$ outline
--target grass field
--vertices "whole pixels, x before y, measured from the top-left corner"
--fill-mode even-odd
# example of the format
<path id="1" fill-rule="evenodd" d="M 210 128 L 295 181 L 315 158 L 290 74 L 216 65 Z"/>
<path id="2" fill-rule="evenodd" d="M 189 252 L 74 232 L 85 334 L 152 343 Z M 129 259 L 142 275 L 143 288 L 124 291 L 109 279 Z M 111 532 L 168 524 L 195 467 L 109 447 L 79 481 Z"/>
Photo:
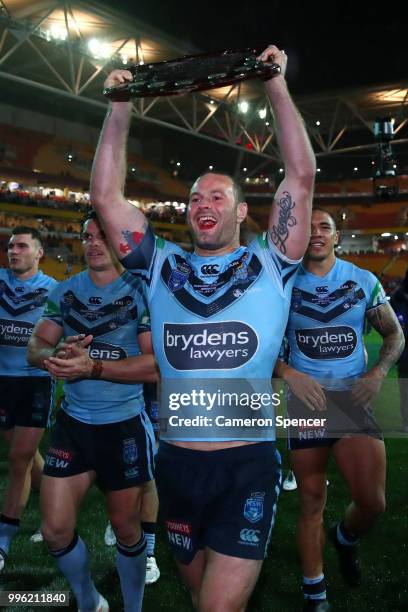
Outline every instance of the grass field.
<path id="1" fill-rule="evenodd" d="M 349 591 L 337 574 L 337 559 L 329 545 L 326 549 L 326 572 L 329 596 L 335 611 L 361 612 L 404 612 L 408 610 L 408 436 L 400 438 L 387 436 L 386 443 L 388 458 L 387 513 L 379 522 L 376 530 L 365 538 L 361 552 L 364 571 L 364 584 L 356 590 Z M 295 545 L 295 527 L 297 512 L 297 494 L 283 492 L 280 499 L 271 548 L 249 608 L 250 612 L 289 612 L 301 610 L 302 604 L 300 573 Z M 30 544 L 29 537 L 39 525 L 38 494 L 32 494 L 19 534 L 14 541 L 6 567 L 0 576 L 2 590 L 39 590 L 56 591 L 68 588 L 42 544 Z M 79 531 L 91 551 L 93 573 L 97 587 L 110 602 L 112 612 L 120 612 L 122 608 L 119 582 L 115 568 L 115 549 L 106 547 L 103 542 L 106 517 L 102 495 L 95 487 L 89 493 L 80 516 Z M 158 536 L 157 557 L 162 576 L 157 583 L 146 588 L 144 612 L 157 612 L 169 610 L 184 612 L 191 610 L 188 594 L 178 581 L 176 570 L 167 546 L 164 533 L 161 529 Z M 393 431 L 399 428 L 399 408 L 397 382 L 392 371 L 377 403 L 377 410 L 381 420 Z M 330 481 L 326 518 L 327 523 L 340 517 L 348 501 L 347 492 L 332 462 L 328 476 Z M 379 340 L 374 331 L 365 339 L 371 362 L 377 352 Z M 1 447 L 0 482 L 3 489 L 6 472 L 5 449 Z M 284 442 L 280 439 L 279 444 L 285 464 L 287 460 Z M 34 610 L 38 608 L 18 607 L 7 610 Z M 73 600 L 67 609 L 76 610 Z"/>

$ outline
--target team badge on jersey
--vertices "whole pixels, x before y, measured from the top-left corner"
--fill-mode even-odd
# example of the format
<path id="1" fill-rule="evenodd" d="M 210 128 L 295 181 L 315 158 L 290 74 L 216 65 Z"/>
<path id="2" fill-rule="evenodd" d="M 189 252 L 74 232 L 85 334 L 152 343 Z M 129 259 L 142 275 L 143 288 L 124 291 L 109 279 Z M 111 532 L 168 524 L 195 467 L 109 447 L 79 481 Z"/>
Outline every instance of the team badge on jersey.
<path id="1" fill-rule="evenodd" d="M 191 270 L 190 266 L 185 262 L 178 262 L 176 268 L 172 270 L 168 282 L 168 286 L 171 292 L 174 292 L 182 288 L 187 281 Z"/>
<path id="2" fill-rule="evenodd" d="M 265 492 L 256 492 L 252 493 L 250 497 L 246 499 L 244 509 L 244 515 L 245 519 L 252 523 L 255 523 L 259 521 L 263 518 L 263 513 Z"/>
<path id="3" fill-rule="evenodd" d="M 130 438 L 123 441 L 123 459 L 125 464 L 129 465 L 133 464 L 137 461 L 138 455 L 138 451 L 136 443 L 134 438 Z"/>

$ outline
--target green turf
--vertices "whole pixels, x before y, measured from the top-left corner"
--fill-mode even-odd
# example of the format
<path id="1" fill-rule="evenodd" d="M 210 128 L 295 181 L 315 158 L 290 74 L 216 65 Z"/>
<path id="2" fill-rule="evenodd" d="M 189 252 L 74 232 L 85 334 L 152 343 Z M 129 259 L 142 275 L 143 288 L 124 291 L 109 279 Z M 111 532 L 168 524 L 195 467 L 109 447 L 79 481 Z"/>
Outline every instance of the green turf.
<path id="1" fill-rule="evenodd" d="M 386 441 L 388 459 L 387 512 L 379 522 L 377 528 L 364 539 L 361 553 L 364 570 L 364 585 L 357 589 L 349 591 L 338 575 L 336 558 L 330 546 L 325 551 L 328 590 L 334 611 L 361 612 L 405 612 L 408 608 L 408 522 L 407 518 L 408 500 L 408 437 L 400 439 L 388 437 Z M 249 607 L 250 612 L 289 612 L 301 610 L 302 600 L 300 585 L 300 573 L 295 543 L 295 528 L 297 513 L 297 493 L 282 492 L 269 555 Z M 6 567 L 1 575 L 1 588 L 7 590 L 42 590 L 55 591 L 68 588 L 42 544 L 30 544 L 29 537 L 39 524 L 38 495 L 32 494 L 19 534 L 14 541 Z M 92 569 L 97 587 L 110 602 L 112 612 L 121 612 L 122 607 L 119 583 L 115 568 L 115 549 L 105 547 L 103 538 L 106 521 L 103 498 L 96 488 L 89 492 L 80 515 L 79 531 L 91 551 Z M 188 595 L 180 583 L 162 530 L 159 530 L 157 556 L 162 578 L 156 584 L 146 587 L 144 612 L 156 612 L 170 610 L 185 612 L 191 610 Z M 325 519 L 327 523 L 340 517 L 348 501 L 347 491 L 332 462 L 329 471 L 328 501 Z M 399 425 L 397 390 L 394 372 L 389 377 L 394 389 L 392 402 L 388 386 L 377 403 L 377 408 L 391 424 Z M 378 351 L 379 338 L 373 331 L 365 340 L 371 363 Z M 6 461 L 0 462 L 0 482 L 3 489 L 6 475 Z M 280 439 L 279 444 L 286 465 L 287 461 L 284 441 Z M 7 610 L 36 610 L 37 608 L 20 607 Z M 0 447 L 1 458 L 5 459 L 5 449 Z M 72 602 L 68 610 L 76 610 Z"/>

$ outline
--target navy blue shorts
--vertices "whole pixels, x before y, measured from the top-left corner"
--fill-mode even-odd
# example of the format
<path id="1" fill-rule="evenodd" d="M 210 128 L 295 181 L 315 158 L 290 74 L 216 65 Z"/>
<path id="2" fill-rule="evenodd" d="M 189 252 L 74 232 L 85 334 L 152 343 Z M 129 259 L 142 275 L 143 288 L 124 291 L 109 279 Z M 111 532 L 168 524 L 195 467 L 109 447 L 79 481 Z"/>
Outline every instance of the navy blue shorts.
<path id="1" fill-rule="evenodd" d="M 287 402 L 287 410 L 289 418 L 301 420 L 325 419 L 325 424 L 310 426 L 301 424 L 288 427 L 288 450 L 294 450 L 310 448 L 330 447 L 344 437 L 368 436 L 383 440 L 383 435 L 371 408 L 358 405 L 352 397 L 350 390 L 341 391 L 325 390 L 326 400 L 326 411 L 311 411 L 303 402 L 293 395 L 289 396 Z"/>
<path id="2" fill-rule="evenodd" d="M 0 376 L 0 429 L 7 431 L 17 426 L 21 427 L 44 428 L 48 427 L 51 411 L 53 390 L 54 386 L 49 376 L 25 377 L 16 377 Z"/>
<path id="3" fill-rule="evenodd" d="M 182 563 L 189 564 L 199 549 L 207 547 L 219 553 L 240 558 L 261 560 L 265 558 L 274 522 L 281 482 L 281 465 L 279 453 L 272 441 L 213 451 L 196 451 L 161 442 L 159 448 L 156 476 L 161 510 L 173 554 Z"/>
<path id="4" fill-rule="evenodd" d="M 56 423 L 52 430 L 49 446 L 45 459 L 44 474 L 51 477 L 63 478 L 91 471 L 96 473 L 98 485 L 104 490 L 109 491 L 121 490 L 140 485 L 154 478 L 154 440 L 151 426 L 147 426 L 147 417 L 144 413 L 121 422 L 98 425 L 84 423 L 68 415 L 64 410 L 59 410 Z"/>

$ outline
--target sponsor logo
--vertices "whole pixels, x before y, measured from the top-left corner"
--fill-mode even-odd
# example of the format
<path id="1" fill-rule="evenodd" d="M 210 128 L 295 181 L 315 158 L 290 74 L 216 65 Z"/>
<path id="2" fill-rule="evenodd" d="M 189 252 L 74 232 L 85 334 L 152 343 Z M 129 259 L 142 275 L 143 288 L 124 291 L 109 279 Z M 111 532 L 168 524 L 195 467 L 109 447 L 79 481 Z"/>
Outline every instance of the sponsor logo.
<path id="1" fill-rule="evenodd" d="M 319 286 L 317 287 L 316 288 L 316 292 L 319 293 L 327 293 L 329 290 L 327 286 Z"/>
<path id="2" fill-rule="evenodd" d="M 89 350 L 89 354 L 92 359 L 110 360 L 114 361 L 126 358 L 127 354 L 125 350 L 118 346 L 112 345 L 108 343 L 100 342 L 97 341 L 92 343 L 91 347 Z"/>
<path id="3" fill-rule="evenodd" d="M 138 451 L 136 443 L 134 438 L 130 438 L 123 441 L 123 457 L 124 463 L 128 465 L 133 464 L 137 461 L 138 457 Z"/>
<path id="4" fill-rule="evenodd" d="M 54 448 L 55 447 L 49 447 L 47 451 L 47 455 L 52 455 L 58 458 L 59 458 L 63 459 L 67 461 L 71 461 L 72 459 L 72 452 L 66 450 Z"/>
<path id="5" fill-rule="evenodd" d="M 240 531 L 240 536 L 239 543 L 242 544 L 253 546 L 258 546 L 258 545 L 260 541 L 259 534 L 261 533 L 260 530 L 250 529 L 245 528 Z"/>
<path id="6" fill-rule="evenodd" d="M 135 467 L 125 470 L 124 474 L 126 479 L 136 477 L 139 475 L 139 468 Z"/>
<path id="7" fill-rule="evenodd" d="M 24 292 L 24 287 L 20 286 L 19 286 L 15 288 L 15 292 L 22 293 Z"/>
<path id="8" fill-rule="evenodd" d="M 263 508 L 264 502 L 265 492 L 253 492 L 250 497 L 246 499 L 244 507 L 244 515 L 245 519 L 252 523 L 255 523 L 259 521 L 263 518 Z"/>
<path id="9" fill-rule="evenodd" d="M 357 345 L 357 337 L 355 331 L 351 328 L 347 326 L 338 326 L 334 327 L 301 329 L 295 331 L 297 345 L 300 351 L 309 358 L 316 359 L 322 359 L 345 358 L 351 355 L 354 351 Z"/>
<path id="10" fill-rule="evenodd" d="M 226 321 L 228 322 L 187 324 L 164 324 L 164 351 L 169 364 L 174 368 L 178 370 L 235 369 L 250 361 L 258 349 L 258 338 L 256 332 L 247 324 L 237 321 Z"/>
<path id="11" fill-rule="evenodd" d="M 20 321 L 12 321 L 5 319 L 0 319 L 0 345 L 5 346 L 26 347 L 33 330 L 34 324 L 30 322 Z"/>
<path id="12" fill-rule="evenodd" d="M 88 303 L 94 305 L 98 305 L 102 303 L 102 298 L 98 296 L 93 296 L 89 297 Z"/>
<path id="13" fill-rule="evenodd" d="M 134 300 L 130 296 L 126 296 L 124 297 L 114 301 L 113 304 L 115 306 L 123 307 L 127 307 L 131 305 L 132 304 Z"/>
<path id="14" fill-rule="evenodd" d="M 191 538 L 192 534 L 192 528 L 190 524 L 177 521 L 167 520 L 166 523 L 168 538 L 170 543 L 180 548 L 187 550 L 192 550 L 192 542 Z"/>
<path id="15" fill-rule="evenodd" d="M 203 265 L 201 268 L 201 272 L 203 275 L 210 276 L 215 276 L 219 274 L 219 266 L 216 264 L 206 264 L 208 265 Z"/>
<path id="16" fill-rule="evenodd" d="M 71 461 L 73 456 L 71 452 L 66 450 L 49 447 L 45 459 L 45 464 L 52 467 L 59 469 L 66 469 L 69 465 Z"/>

